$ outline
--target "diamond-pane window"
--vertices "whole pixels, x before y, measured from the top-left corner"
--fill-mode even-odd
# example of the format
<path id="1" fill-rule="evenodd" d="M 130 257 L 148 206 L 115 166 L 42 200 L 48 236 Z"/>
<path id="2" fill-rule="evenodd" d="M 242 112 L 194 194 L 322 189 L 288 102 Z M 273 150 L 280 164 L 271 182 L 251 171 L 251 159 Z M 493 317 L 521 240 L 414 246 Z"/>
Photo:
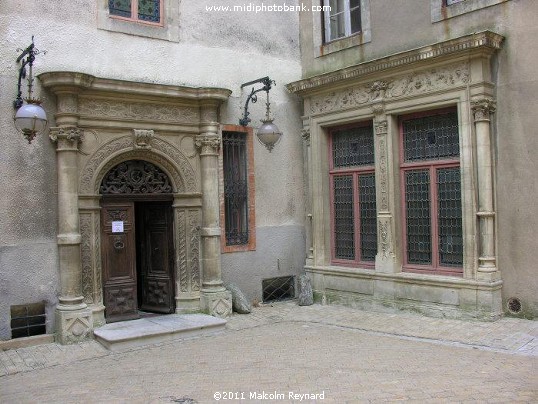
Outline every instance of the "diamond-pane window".
<path id="1" fill-rule="evenodd" d="M 404 198 L 405 230 L 405 270 L 461 275 L 463 262 L 463 243 L 460 172 L 459 161 L 459 136 L 457 111 L 447 111 L 428 115 L 401 119 L 402 149 L 401 164 Z"/>
<path id="2" fill-rule="evenodd" d="M 340 128 L 336 128 L 330 131 L 331 143 L 331 162 L 330 178 L 331 176 L 333 263 L 348 265 L 360 265 L 372 266 L 377 252 L 377 221 L 374 163 L 374 145 L 372 124 L 368 123 Z"/>

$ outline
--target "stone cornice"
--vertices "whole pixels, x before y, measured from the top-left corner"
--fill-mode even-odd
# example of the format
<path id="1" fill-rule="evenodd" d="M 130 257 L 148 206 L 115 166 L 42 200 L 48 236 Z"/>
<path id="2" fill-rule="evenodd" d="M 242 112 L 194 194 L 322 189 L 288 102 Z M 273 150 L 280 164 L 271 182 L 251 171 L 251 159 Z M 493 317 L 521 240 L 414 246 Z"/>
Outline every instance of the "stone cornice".
<path id="1" fill-rule="evenodd" d="M 491 31 L 485 31 L 426 46 L 352 66 L 332 72 L 319 75 L 290 83 L 286 87 L 290 93 L 307 94 L 311 91 L 327 86 L 333 83 L 356 78 L 366 75 L 395 68 L 399 68 L 419 62 L 447 56 L 453 56 L 471 51 L 484 51 L 491 53 L 500 48 L 504 37 Z"/>
<path id="2" fill-rule="evenodd" d="M 202 102 L 213 101 L 219 104 L 227 100 L 231 94 L 231 90 L 222 88 L 204 87 L 200 88 L 181 86 L 125 81 L 121 80 L 101 78 L 83 73 L 75 72 L 47 72 L 38 75 L 39 79 L 44 87 L 49 88 L 55 93 L 68 90 L 95 95 L 106 94 L 123 94 L 132 97 L 155 97 L 172 99 L 186 103 L 195 104 Z"/>

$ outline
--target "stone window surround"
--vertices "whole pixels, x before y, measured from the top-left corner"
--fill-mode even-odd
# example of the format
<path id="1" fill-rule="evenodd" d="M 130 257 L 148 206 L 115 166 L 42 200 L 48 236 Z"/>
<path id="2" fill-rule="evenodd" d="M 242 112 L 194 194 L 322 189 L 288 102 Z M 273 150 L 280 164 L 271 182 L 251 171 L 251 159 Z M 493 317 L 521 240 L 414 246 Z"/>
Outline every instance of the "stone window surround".
<path id="1" fill-rule="evenodd" d="M 370 8 L 370 0 L 360 0 L 361 14 L 361 32 L 353 35 L 335 40 L 327 43 L 323 43 L 323 36 L 324 29 L 322 18 L 322 13 L 312 13 L 313 29 L 314 57 L 319 57 L 353 47 L 361 45 L 365 43 L 371 42 Z"/>
<path id="2" fill-rule="evenodd" d="M 509 1 L 511 0 L 467 0 L 447 6 L 445 4 L 445 0 L 430 0 L 431 8 L 431 19 L 432 23 L 437 22 L 481 9 L 492 6 Z"/>
<path id="3" fill-rule="evenodd" d="M 179 1 L 162 0 L 162 25 L 154 24 L 149 24 L 135 20 L 124 19 L 109 15 L 108 0 L 101 0 L 97 2 L 97 28 L 109 31 L 157 39 L 166 40 L 173 42 L 179 42 L 179 16 L 180 18 Z"/>
<path id="4" fill-rule="evenodd" d="M 226 245 L 225 225 L 224 192 L 219 193 L 220 216 L 221 230 L 221 253 L 227 253 L 249 251 L 256 250 L 255 203 L 255 180 L 254 161 L 253 128 L 236 125 L 226 124 L 220 126 L 219 131 L 221 135 L 223 131 L 238 132 L 245 133 L 247 144 L 247 157 L 248 189 L 248 217 L 249 239 L 248 243 L 243 245 Z M 219 157 L 219 187 L 222 191 L 224 187 L 223 152 L 221 146 Z"/>
<path id="5" fill-rule="evenodd" d="M 286 85 L 289 91 L 299 94 L 304 100 L 303 133 L 307 179 L 307 216 L 310 221 L 305 269 L 313 281 L 316 299 L 366 307 L 376 305 L 406 308 L 435 316 L 440 304 L 444 315 L 457 318 L 464 317 L 495 319 L 502 314 L 500 291 L 502 280 L 496 266 L 492 177 L 494 170 L 490 146 L 490 115 L 495 109 L 489 59 L 500 46 L 503 39 L 500 35 L 487 31 L 388 56 L 385 58 L 308 78 Z M 398 144 L 399 134 L 398 118 L 406 114 L 457 107 L 460 138 L 464 251 L 463 276 L 459 277 L 403 272 L 402 219 L 400 192 Z M 360 267 L 348 268 L 331 264 L 329 178 L 328 129 L 332 127 L 373 119 L 376 138 L 376 185 L 378 213 L 378 250 L 375 269 Z M 483 154 L 488 162 L 479 161 Z"/>
<path id="6" fill-rule="evenodd" d="M 127 17 L 111 14 L 109 12 L 109 17 L 115 19 L 133 22 L 143 24 L 157 26 L 163 26 L 164 17 L 163 8 L 163 4 L 164 0 L 159 0 L 159 10 L 160 20 L 159 22 L 155 22 L 142 20 L 138 18 L 138 14 L 135 14 L 135 16 Z M 131 7 L 131 12 L 136 11 L 138 7 L 139 0 L 132 0 Z"/>

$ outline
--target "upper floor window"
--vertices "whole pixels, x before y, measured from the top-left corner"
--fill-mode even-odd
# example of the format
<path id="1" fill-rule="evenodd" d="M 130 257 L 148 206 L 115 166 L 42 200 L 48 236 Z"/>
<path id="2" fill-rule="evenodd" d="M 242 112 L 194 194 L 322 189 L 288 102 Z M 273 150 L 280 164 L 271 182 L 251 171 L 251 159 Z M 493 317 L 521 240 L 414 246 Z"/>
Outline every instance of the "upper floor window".
<path id="1" fill-rule="evenodd" d="M 135 21 L 150 24 L 162 25 L 163 17 L 162 19 L 163 0 L 109 0 L 109 12 L 111 17 Z"/>
<path id="2" fill-rule="evenodd" d="M 324 8 L 325 42 L 329 42 L 341 38 L 350 36 L 357 33 L 361 32 L 361 9 L 360 0 L 324 0 L 323 2 Z"/>
<path id="3" fill-rule="evenodd" d="M 332 231 L 332 262 L 347 265 L 354 265 L 373 266 L 377 251 L 376 202 L 374 160 L 374 142 L 372 125 L 369 123 L 333 129 L 330 133 L 331 154 L 330 167 Z"/>

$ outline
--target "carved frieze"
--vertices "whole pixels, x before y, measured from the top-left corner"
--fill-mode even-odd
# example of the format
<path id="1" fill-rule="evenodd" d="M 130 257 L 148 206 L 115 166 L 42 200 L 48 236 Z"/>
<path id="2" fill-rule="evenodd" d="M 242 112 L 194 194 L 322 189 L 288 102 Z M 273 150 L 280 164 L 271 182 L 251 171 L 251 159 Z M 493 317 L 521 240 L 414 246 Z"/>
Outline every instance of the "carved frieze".
<path id="1" fill-rule="evenodd" d="M 166 122 L 174 122 L 191 123 L 199 121 L 199 108 L 170 105 L 153 104 L 137 102 L 119 101 L 103 99 L 94 99 L 82 98 L 79 103 L 79 111 L 81 115 L 93 117 L 100 119 L 106 118 L 119 119 L 130 119 Z"/>
<path id="2" fill-rule="evenodd" d="M 418 71 L 386 81 L 377 81 L 336 91 L 321 95 L 313 96 L 310 103 L 310 113 L 314 114 L 351 108 L 380 101 L 444 90 L 453 87 L 464 85 L 470 82 L 469 67 L 467 62 L 455 64 Z"/>

